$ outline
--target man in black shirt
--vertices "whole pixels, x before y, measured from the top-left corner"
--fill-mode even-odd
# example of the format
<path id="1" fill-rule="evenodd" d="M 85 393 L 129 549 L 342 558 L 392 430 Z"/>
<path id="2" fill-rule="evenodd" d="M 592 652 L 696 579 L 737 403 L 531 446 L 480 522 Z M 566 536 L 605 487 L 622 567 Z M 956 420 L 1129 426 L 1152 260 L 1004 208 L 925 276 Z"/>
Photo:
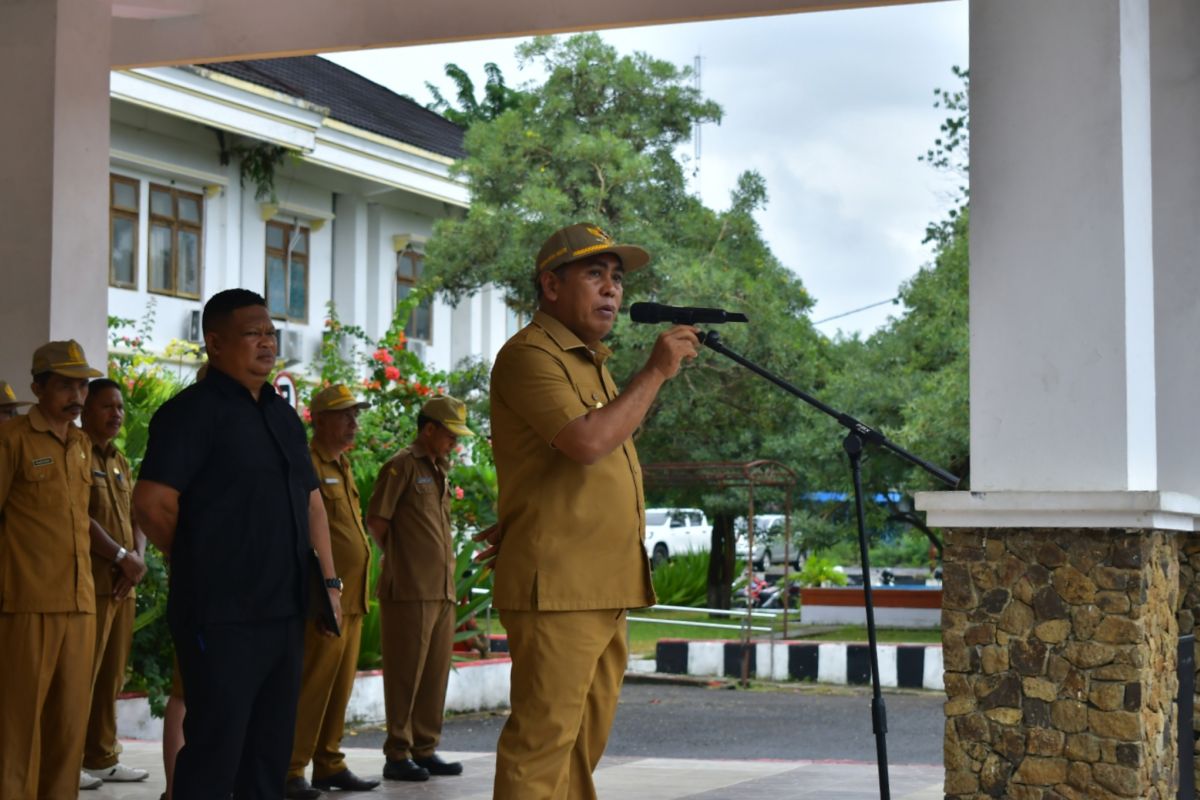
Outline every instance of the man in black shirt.
<path id="1" fill-rule="evenodd" d="M 185 745 L 177 757 L 174 800 L 281 798 L 288 766 L 300 680 L 310 552 L 315 548 L 334 610 L 340 610 L 340 583 L 334 571 L 325 513 L 300 418 L 267 382 L 277 354 L 275 330 L 263 297 L 244 289 L 221 291 L 206 303 L 202 323 L 210 365 L 207 377 L 163 405 L 152 419 L 148 446 L 134 493 L 135 515 L 150 540 L 171 558 L 168 619 L 175 645 L 188 709 L 184 724 Z"/>

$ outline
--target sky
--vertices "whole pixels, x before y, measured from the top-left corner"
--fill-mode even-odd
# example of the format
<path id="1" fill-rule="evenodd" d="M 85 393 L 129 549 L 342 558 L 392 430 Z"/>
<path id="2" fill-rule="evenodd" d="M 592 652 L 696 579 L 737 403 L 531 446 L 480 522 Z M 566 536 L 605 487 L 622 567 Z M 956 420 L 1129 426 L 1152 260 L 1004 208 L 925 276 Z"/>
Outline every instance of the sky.
<path id="1" fill-rule="evenodd" d="M 951 66 L 968 67 L 968 0 L 951 0 L 898 6 L 611 30 L 600 35 L 622 53 L 639 51 L 689 67 L 701 56 L 701 91 L 724 108 L 722 123 L 702 127 L 700 169 L 692 187 L 711 208 L 725 209 L 739 173 L 756 169 L 766 179 L 769 201 L 757 217 L 765 238 L 780 261 L 797 273 L 816 302 L 811 319 L 819 321 L 895 297 L 900 285 L 931 260 L 930 248 L 921 243 L 926 224 L 942 218 L 951 206 L 957 180 L 917 160 L 937 138 L 945 112 L 933 107 L 934 88 L 958 88 Z M 534 66 L 520 67 L 514 51 L 520 39 L 494 40 L 332 54 L 325 56 L 420 103 L 432 102 L 426 80 L 454 96 L 442 65 L 453 62 L 466 69 L 480 87 L 484 81 L 483 64 L 497 62 L 510 86 L 542 78 Z M 817 325 L 823 334 L 869 334 L 903 308 L 887 304 Z M 681 153 L 691 159 L 691 146 Z"/>

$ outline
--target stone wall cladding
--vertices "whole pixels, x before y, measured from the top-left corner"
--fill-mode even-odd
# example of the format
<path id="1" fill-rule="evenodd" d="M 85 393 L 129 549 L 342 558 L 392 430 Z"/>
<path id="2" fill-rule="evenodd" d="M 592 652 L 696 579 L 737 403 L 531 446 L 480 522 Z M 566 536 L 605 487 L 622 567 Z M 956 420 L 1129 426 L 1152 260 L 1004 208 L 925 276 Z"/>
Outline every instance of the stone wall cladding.
<path id="1" fill-rule="evenodd" d="M 1177 621 L 1180 582 L 1177 534 L 1158 531 L 1035 529 L 986 529 L 946 531 L 943 596 L 943 651 L 947 700 L 944 751 L 946 799 L 1002 797 L 1018 800 L 1081 800 L 1085 798 L 1174 798 L 1177 781 L 1175 718 Z"/>

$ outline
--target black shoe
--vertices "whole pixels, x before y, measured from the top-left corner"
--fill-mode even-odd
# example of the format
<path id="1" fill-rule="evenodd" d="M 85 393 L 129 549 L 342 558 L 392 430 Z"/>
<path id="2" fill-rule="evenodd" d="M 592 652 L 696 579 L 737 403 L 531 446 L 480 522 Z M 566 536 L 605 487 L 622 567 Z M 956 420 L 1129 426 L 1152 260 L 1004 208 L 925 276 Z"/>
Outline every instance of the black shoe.
<path id="1" fill-rule="evenodd" d="M 321 797 L 322 792 L 311 785 L 303 776 L 290 778 L 286 781 L 285 788 L 285 797 L 291 800 L 316 800 Z"/>
<path id="2" fill-rule="evenodd" d="M 401 760 L 388 760 L 385 764 L 382 775 L 384 779 L 400 781 L 427 781 L 430 776 L 430 771 L 416 764 L 411 758 Z"/>
<path id="3" fill-rule="evenodd" d="M 443 776 L 454 776 L 461 775 L 463 771 L 463 765 L 459 762 L 447 762 L 442 759 L 438 755 L 434 754 L 428 757 L 415 759 L 415 763 L 420 767 L 428 771 L 429 774 Z"/>
<path id="4" fill-rule="evenodd" d="M 347 767 L 339 772 L 323 778 L 313 780 L 313 786 L 322 790 L 340 789 L 350 791 L 366 791 L 374 789 L 380 785 L 380 780 L 360 778 Z"/>

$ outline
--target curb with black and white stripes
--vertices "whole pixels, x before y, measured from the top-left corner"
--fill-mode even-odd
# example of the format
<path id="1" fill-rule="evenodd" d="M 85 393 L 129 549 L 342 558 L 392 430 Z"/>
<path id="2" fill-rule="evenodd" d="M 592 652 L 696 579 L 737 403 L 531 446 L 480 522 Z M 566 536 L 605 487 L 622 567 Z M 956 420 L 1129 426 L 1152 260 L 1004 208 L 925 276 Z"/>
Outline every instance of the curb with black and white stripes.
<path id="1" fill-rule="evenodd" d="M 868 644 L 791 641 L 755 641 L 744 647 L 741 642 L 663 639 L 657 643 L 655 671 L 661 674 L 721 677 L 741 677 L 743 660 L 748 658 L 748 676 L 764 680 L 795 680 L 844 685 L 864 685 L 870 683 L 870 657 Z M 940 690 L 944 689 L 942 650 L 940 645 L 887 644 L 878 646 L 880 681 L 882 687 Z"/>

